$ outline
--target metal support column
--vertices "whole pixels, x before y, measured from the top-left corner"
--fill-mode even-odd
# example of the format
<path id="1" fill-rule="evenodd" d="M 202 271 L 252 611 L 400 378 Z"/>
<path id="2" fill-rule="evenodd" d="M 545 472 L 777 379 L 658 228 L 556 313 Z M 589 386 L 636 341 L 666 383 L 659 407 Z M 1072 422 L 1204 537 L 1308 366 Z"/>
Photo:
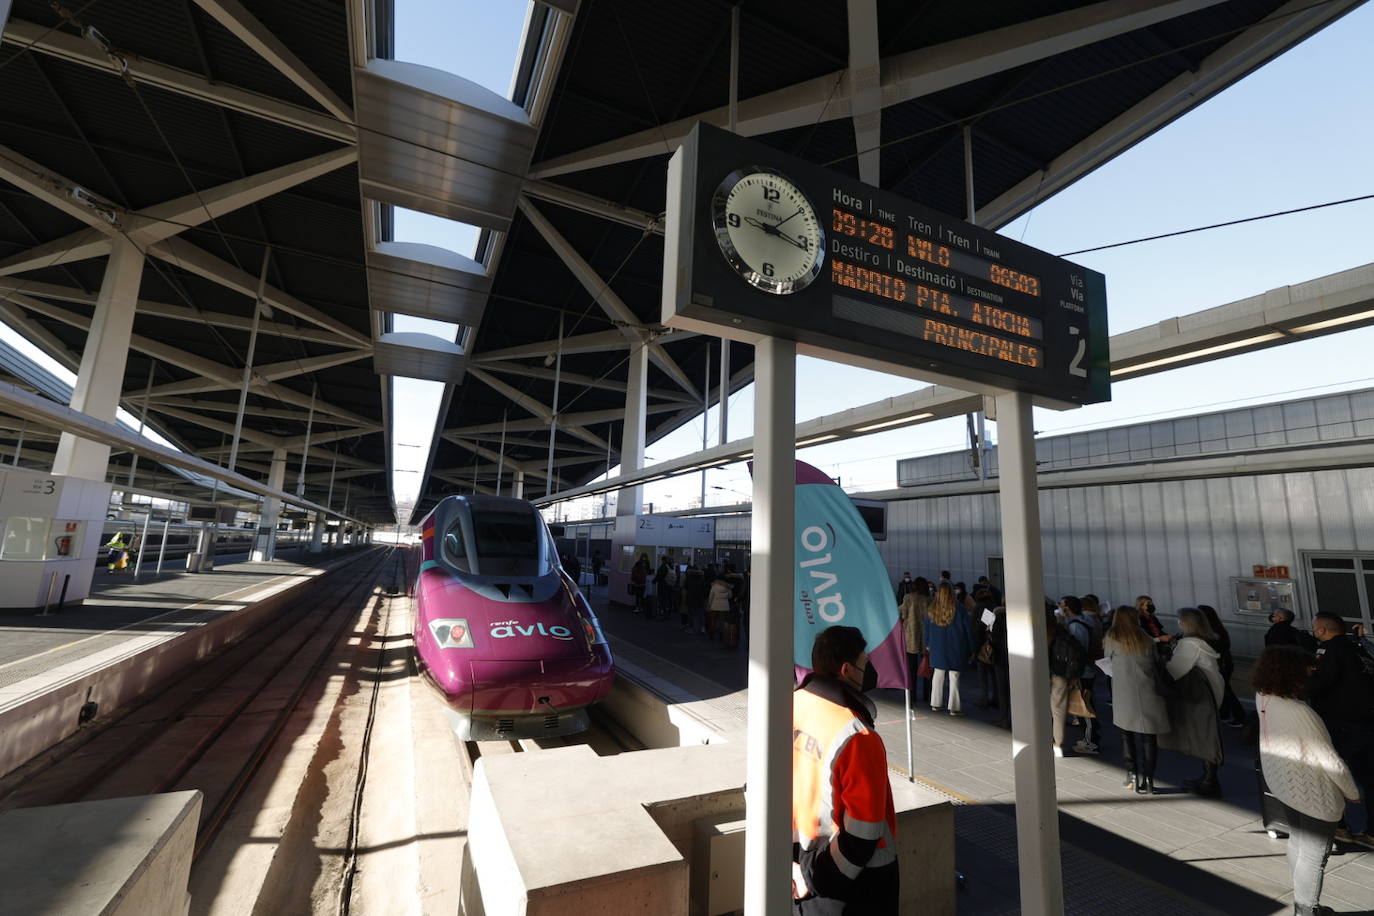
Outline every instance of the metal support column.
<path id="1" fill-rule="evenodd" d="M 150 360 L 148 377 L 142 402 L 138 431 L 139 436 L 143 436 L 149 406 L 150 394 L 154 379 L 156 365 L 156 361 Z M 138 452 L 132 452 L 131 463 L 128 475 L 126 489 L 130 490 L 134 487 L 135 476 L 139 460 Z"/>
<path id="2" fill-rule="evenodd" d="M 496 495 L 501 497 L 503 490 L 504 462 L 504 453 L 506 438 L 507 412 L 503 411 L 502 424 L 500 443 L 498 454 L 498 463 L 496 479 Z"/>
<path id="3" fill-rule="evenodd" d="M 250 384 L 265 290 L 270 259 L 270 247 L 264 251 L 255 303 L 245 364 L 242 373 L 241 385 L 228 466 L 228 471 L 235 472 L 246 401 Z"/>
<path id="4" fill-rule="evenodd" d="M 115 236 L 91 323 L 70 404 L 72 408 L 100 420 L 114 422 L 122 388 L 144 262 L 142 252 L 124 236 Z M 111 447 L 62 432 L 52 468 L 53 474 L 105 481 Z"/>
<path id="5" fill-rule="evenodd" d="M 552 495 L 554 488 L 554 476 L 553 472 L 556 430 L 558 424 L 559 396 L 564 328 L 564 316 L 560 311 L 559 320 L 559 334 L 556 355 L 553 396 L 551 406 L 545 492 L 546 496 Z"/>
<path id="6" fill-rule="evenodd" d="M 729 399 L 731 378 L 730 367 L 731 363 L 730 354 L 731 341 L 722 337 L 720 355 L 718 405 L 718 445 L 729 441 L 728 434 Z"/>
<path id="7" fill-rule="evenodd" d="M 24 421 L 21 425 L 17 438 L 14 455 L 13 466 L 18 468 L 27 426 L 27 421 Z"/>
<path id="8" fill-rule="evenodd" d="M 703 410 L 702 451 L 705 452 L 708 447 L 709 431 L 709 424 L 708 415 L 709 411 L 710 371 L 710 350 L 708 346 L 705 355 L 705 366 L 702 395 L 702 404 Z M 699 508 L 706 508 L 707 472 L 704 468 L 701 472 L 700 487 L 700 497 Z"/>
<path id="9" fill-rule="evenodd" d="M 729 74 L 728 129 L 731 133 L 737 133 L 738 112 L 739 52 L 740 20 L 740 7 L 737 2 L 731 10 L 730 70 Z"/>
<path id="10" fill-rule="evenodd" d="M 643 467 L 646 434 L 648 346 L 646 341 L 642 338 L 631 345 L 628 366 L 625 417 L 622 433 L 621 456 L 621 475 Z M 628 525 L 628 543 L 633 543 L 635 520 L 642 508 L 642 486 L 622 488 L 618 493 L 617 506 L 617 531 L 623 523 Z"/>
<path id="11" fill-rule="evenodd" d="M 513 496 L 517 499 L 524 499 L 524 494 L 525 472 L 523 469 L 517 469 L 514 474 L 513 491 Z"/>
<path id="12" fill-rule="evenodd" d="M 1027 916 L 1062 916 L 1063 900 L 1054 762 L 1051 750 L 1051 718 L 1047 672 L 1048 639 L 1043 600 L 1043 564 L 1035 447 L 1032 424 L 1032 400 L 1029 394 L 1011 391 L 996 396 L 996 419 L 998 426 L 1000 497 L 1013 727 L 1013 763 L 1021 910 Z"/>
<path id="13" fill-rule="evenodd" d="M 749 641 L 745 883 L 745 913 L 749 916 L 783 916 L 792 912 L 790 890 L 792 777 L 791 766 L 793 663 L 795 516 L 795 390 L 796 344 L 791 341 L 769 337 L 755 346 L 755 414 L 752 537 L 752 580 L 754 584 Z"/>
<path id="14" fill-rule="evenodd" d="M 318 392 L 318 384 L 313 384 L 312 388 L 311 399 L 295 490 L 296 496 L 303 496 L 305 485 L 305 476 L 308 460 L 313 423 L 313 415 Z"/>
<path id="15" fill-rule="evenodd" d="M 260 518 L 251 558 L 253 562 L 271 561 L 275 558 L 276 531 L 281 509 L 280 501 L 274 497 L 264 497 Z M 276 447 L 272 454 L 267 483 L 269 487 L 280 490 L 284 483 L 287 452 L 284 447 Z"/>
<path id="16" fill-rule="evenodd" d="M 962 130 L 963 143 L 966 208 L 966 221 L 973 225 L 977 225 L 977 217 L 975 199 L 972 136 L 970 125 L 965 125 Z M 972 444 L 976 451 L 976 457 L 980 480 L 987 480 L 986 411 L 978 411 L 976 417 L 976 441 Z"/>

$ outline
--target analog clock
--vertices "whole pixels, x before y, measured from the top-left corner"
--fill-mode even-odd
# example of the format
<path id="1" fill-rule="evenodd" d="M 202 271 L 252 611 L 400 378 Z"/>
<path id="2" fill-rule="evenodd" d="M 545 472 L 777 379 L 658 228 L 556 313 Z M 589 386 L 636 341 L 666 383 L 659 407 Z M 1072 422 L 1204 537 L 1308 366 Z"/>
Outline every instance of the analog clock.
<path id="1" fill-rule="evenodd" d="M 766 167 L 746 167 L 732 172 L 718 187 L 712 199 L 712 224 L 717 241 L 729 265 L 748 283 L 760 290 L 777 295 L 791 294 L 804 289 L 820 274 L 824 260 L 824 232 L 813 208 L 801 190 L 784 176 Z"/>

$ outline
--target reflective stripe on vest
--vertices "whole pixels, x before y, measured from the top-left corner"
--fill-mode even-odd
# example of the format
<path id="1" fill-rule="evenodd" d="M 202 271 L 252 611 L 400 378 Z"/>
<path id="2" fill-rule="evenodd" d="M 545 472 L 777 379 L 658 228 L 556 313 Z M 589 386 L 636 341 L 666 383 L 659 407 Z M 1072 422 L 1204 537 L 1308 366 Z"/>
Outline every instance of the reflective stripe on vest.
<path id="1" fill-rule="evenodd" d="M 891 812 L 890 789 L 884 774 L 882 784 L 868 787 L 844 800 L 845 810 L 837 812 L 835 807 L 844 779 L 851 776 L 839 759 L 855 739 L 866 742 L 881 742 L 850 710 L 806 690 L 794 693 L 793 759 L 794 763 L 793 839 L 804 848 L 811 848 L 823 842 L 828 843 L 833 861 L 843 874 L 854 879 L 864 867 L 877 867 L 895 862 L 895 834 L 888 818 Z M 858 866 L 848 862 L 840 851 L 837 840 L 841 828 L 858 839 L 880 841 L 867 866 Z M 856 754 L 868 751 L 867 745 L 855 748 Z M 851 781 L 849 791 L 854 793 L 855 787 Z"/>

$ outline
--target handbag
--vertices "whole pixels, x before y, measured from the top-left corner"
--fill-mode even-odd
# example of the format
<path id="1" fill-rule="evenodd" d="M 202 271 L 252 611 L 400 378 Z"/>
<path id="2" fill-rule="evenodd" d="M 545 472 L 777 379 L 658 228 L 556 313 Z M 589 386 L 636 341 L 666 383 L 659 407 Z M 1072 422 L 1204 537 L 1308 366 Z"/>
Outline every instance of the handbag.
<path id="1" fill-rule="evenodd" d="M 934 670 L 930 660 L 929 652 L 923 652 L 917 670 L 917 677 L 922 678 L 932 678 Z"/>
<path id="2" fill-rule="evenodd" d="M 977 653 L 977 661 L 982 664 L 991 665 L 994 663 L 994 650 L 991 642 L 987 641 L 980 646 Z"/>
<path id="3" fill-rule="evenodd" d="M 1090 690 L 1086 688 L 1080 688 L 1069 693 L 1068 711 L 1069 715 L 1087 718 L 1097 718 Z"/>

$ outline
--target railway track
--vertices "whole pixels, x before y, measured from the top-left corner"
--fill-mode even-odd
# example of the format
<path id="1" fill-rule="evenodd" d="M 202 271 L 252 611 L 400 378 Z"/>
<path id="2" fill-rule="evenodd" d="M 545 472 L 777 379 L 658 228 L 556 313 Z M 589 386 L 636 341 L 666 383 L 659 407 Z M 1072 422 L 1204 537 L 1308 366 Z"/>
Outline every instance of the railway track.
<path id="1" fill-rule="evenodd" d="M 204 793 L 196 847 L 197 859 L 206 851 L 257 772 L 304 695 L 319 676 L 334 647 L 365 611 L 372 612 L 383 602 L 379 582 L 385 575 L 393 592 L 404 594 L 401 552 L 385 547 L 372 554 L 357 554 L 355 566 L 332 573 L 298 605 L 277 615 L 257 632 L 190 669 L 143 702 L 129 706 L 20 769 L 0 783 L 0 810 L 196 788 Z"/>

